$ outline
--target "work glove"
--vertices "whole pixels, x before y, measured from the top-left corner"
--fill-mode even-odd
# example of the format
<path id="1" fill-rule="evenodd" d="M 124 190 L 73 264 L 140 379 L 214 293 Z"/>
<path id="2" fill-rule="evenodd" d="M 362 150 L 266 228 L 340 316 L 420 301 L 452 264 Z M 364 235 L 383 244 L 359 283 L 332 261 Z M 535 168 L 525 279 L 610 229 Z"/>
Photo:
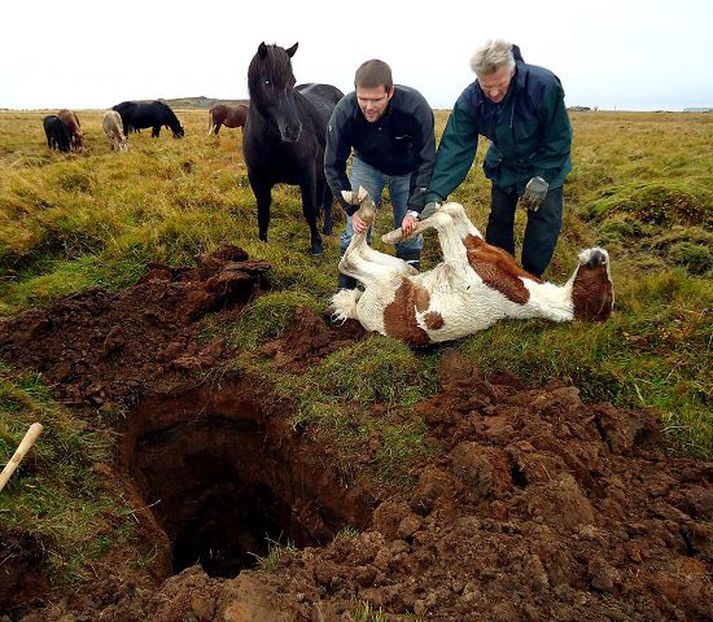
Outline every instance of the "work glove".
<path id="1" fill-rule="evenodd" d="M 421 212 L 418 217 L 420 221 L 422 221 L 434 215 L 441 204 L 439 202 L 431 201 L 426 204 Z"/>
<path id="2" fill-rule="evenodd" d="M 520 198 L 520 205 L 524 208 L 533 211 L 537 211 L 540 207 L 545 198 L 549 188 L 548 184 L 541 176 L 535 176 L 529 180 L 521 197 Z"/>

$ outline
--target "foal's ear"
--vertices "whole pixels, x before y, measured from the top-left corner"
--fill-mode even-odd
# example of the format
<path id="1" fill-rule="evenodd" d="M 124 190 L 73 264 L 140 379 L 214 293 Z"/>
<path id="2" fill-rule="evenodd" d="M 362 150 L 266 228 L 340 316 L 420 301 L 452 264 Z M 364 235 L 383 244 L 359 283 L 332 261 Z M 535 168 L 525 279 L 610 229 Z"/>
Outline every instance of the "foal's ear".
<path id="1" fill-rule="evenodd" d="M 286 50 L 287 53 L 289 57 L 293 57 L 298 47 L 298 42 L 296 42 L 293 46 L 287 49 Z"/>
<path id="2" fill-rule="evenodd" d="M 264 42 L 261 42 L 258 48 L 258 53 L 261 58 L 265 58 L 267 54 L 267 47 Z"/>

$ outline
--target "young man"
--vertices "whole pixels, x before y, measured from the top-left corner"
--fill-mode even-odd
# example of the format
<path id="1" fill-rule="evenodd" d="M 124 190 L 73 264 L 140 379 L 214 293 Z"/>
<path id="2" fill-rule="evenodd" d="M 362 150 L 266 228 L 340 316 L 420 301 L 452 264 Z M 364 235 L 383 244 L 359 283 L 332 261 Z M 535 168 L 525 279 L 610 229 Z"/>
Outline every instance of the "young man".
<path id="1" fill-rule="evenodd" d="M 515 255 L 513 230 L 517 202 L 527 209 L 527 221 L 522 250 L 522 267 L 539 278 L 551 260 L 561 228 L 563 205 L 563 183 L 572 166 L 570 156 L 572 130 L 564 102 L 564 93 L 559 79 L 549 70 L 524 63 L 518 47 L 501 40 L 489 42 L 473 55 L 470 66 L 478 78 L 466 88 L 456 102 L 440 142 L 428 196 L 429 204 L 423 214 L 424 218 L 431 214 L 436 202 L 442 201 L 458 187 L 465 178 L 475 158 L 479 134 L 488 137 L 490 144 L 483 166 L 487 178 L 491 180 L 491 209 L 486 231 L 486 241 Z"/>
<path id="2" fill-rule="evenodd" d="M 325 174 L 331 190 L 347 212 L 347 225 L 341 239 L 342 253 L 346 250 L 354 233 L 367 231 L 367 226 L 355 213 L 357 208 L 346 204 L 341 195 L 342 190 L 365 188 L 376 203 L 380 202 L 383 189 L 388 185 L 394 216 L 394 227 L 401 227 L 407 235 L 413 231 L 425 201 L 425 193 L 429 183 L 435 157 L 435 140 L 433 111 L 423 96 L 417 90 L 401 85 L 394 85 L 390 67 L 383 61 L 374 59 L 365 62 L 358 69 L 355 76 L 355 91 L 348 94 L 336 105 L 328 125 L 325 158 Z M 419 235 L 396 244 L 396 255 L 418 268 L 424 239 Z M 339 274 L 339 288 L 353 289 L 356 285 L 355 279 Z M 346 165 L 353 148 L 354 154 L 349 179 L 346 172 Z"/>

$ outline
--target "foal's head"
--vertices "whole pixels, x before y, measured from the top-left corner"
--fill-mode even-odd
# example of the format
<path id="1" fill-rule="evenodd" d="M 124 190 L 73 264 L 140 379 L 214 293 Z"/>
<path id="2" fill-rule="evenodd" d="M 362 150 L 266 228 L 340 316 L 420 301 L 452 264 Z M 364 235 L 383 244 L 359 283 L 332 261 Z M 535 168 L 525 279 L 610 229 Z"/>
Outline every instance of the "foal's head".
<path id="1" fill-rule="evenodd" d="M 274 45 L 267 45 L 263 42 L 259 47 L 249 66 L 248 75 L 248 85 L 251 103 L 266 119 L 277 126 L 282 140 L 288 142 L 297 142 L 302 131 L 302 125 L 295 102 L 294 86 L 296 81 L 293 72 L 290 59 L 297 50 L 298 42 L 287 49 Z"/>

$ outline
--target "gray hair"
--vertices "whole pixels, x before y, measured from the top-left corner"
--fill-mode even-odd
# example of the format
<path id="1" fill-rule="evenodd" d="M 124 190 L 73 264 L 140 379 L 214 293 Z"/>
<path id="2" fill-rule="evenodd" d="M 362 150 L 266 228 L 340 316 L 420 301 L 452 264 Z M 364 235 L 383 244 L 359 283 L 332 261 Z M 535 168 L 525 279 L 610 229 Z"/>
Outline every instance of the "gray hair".
<path id="1" fill-rule="evenodd" d="M 478 76 L 488 75 L 497 71 L 503 67 L 514 69 L 515 65 L 515 61 L 512 49 L 512 43 L 499 39 L 497 40 L 490 40 L 483 46 L 475 51 L 471 59 L 470 64 L 472 70 Z"/>

